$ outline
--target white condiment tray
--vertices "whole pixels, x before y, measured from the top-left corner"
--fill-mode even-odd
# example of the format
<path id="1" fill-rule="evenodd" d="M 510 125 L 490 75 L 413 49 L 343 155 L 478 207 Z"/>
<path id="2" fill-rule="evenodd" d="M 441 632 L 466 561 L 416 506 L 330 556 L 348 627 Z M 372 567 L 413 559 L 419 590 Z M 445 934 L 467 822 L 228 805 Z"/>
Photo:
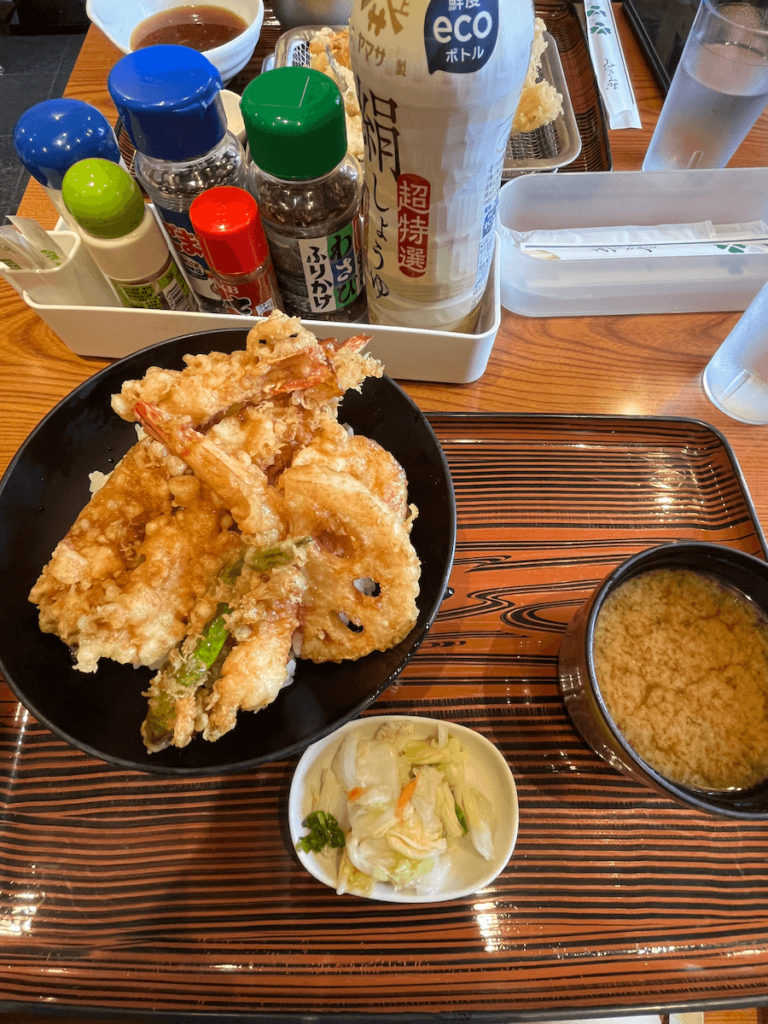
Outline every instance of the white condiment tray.
<path id="1" fill-rule="evenodd" d="M 361 333 L 370 334 L 372 338 L 367 350 L 383 362 L 387 374 L 393 378 L 453 383 L 468 383 L 480 377 L 485 370 L 501 321 L 499 240 L 497 236 L 487 289 L 483 299 L 476 334 L 465 334 L 375 325 L 305 320 L 303 324 L 320 338 L 335 337 L 342 340 Z M 41 304 L 32 300 L 27 292 L 22 291 L 23 299 L 75 353 L 84 356 L 107 358 L 121 358 L 154 343 L 196 332 L 252 327 L 262 319 L 238 315 L 77 305 L 74 296 L 72 305 Z"/>

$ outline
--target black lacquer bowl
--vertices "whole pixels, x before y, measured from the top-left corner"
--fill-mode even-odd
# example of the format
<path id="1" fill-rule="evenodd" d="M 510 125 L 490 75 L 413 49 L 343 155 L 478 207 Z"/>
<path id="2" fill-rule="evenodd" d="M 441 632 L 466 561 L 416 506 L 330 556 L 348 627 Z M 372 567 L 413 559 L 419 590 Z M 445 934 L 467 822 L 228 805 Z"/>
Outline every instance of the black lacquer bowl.
<path id="1" fill-rule="evenodd" d="M 588 744 L 609 764 L 637 781 L 686 806 L 726 817 L 755 820 L 768 818 L 768 778 L 749 788 L 712 791 L 688 787 L 669 780 L 644 761 L 629 744 L 608 711 L 596 675 L 593 656 L 595 623 L 608 595 L 626 580 L 656 569 L 687 569 L 713 576 L 741 592 L 768 617 L 768 563 L 743 551 L 712 543 L 680 541 L 649 548 L 629 558 L 605 577 L 569 624 L 562 640 L 559 657 L 559 685 L 567 709 L 576 727 Z"/>
<path id="2" fill-rule="evenodd" d="M 245 769 L 294 754 L 359 714 L 396 679 L 418 648 L 438 612 L 447 587 L 455 547 L 456 513 L 452 482 L 445 456 L 425 416 L 398 385 L 386 377 L 366 380 L 361 393 L 349 392 L 344 399 L 339 419 L 387 448 L 405 468 L 409 483 L 409 500 L 420 508 L 410 536 L 422 564 L 417 625 L 401 643 L 387 652 L 375 652 L 357 661 L 320 665 L 299 661 L 293 683 L 283 689 L 274 703 L 258 713 L 241 713 L 236 728 L 213 744 L 197 737 L 184 749 L 171 748 L 151 755 L 145 750 L 139 729 L 147 710 L 144 692 L 153 673 L 103 660 L 93 675 L 75 671 L 68 648 L 56 637 L 39 632 L 36 607 L 26 598 L 55 547 L 89 499 L 89 472 L 108 472 L 135 441 L 135 426 L 120 419 L 111 409 L 110 398 L 126 380 L 141 377 L 151 365 L 182 369 L 184 355 L 243 348 L 248 331 L 237 329 L 192 334 L 151 346 L 113 364 L 83 383 L 53 409 L 25 441 L 0 483 L 0 562 L 4 584 L 0 593 L 0 670 L 20 701 L 51 731 L 83 751 L 120 766 L 156 773 L 198 775 Z"/>

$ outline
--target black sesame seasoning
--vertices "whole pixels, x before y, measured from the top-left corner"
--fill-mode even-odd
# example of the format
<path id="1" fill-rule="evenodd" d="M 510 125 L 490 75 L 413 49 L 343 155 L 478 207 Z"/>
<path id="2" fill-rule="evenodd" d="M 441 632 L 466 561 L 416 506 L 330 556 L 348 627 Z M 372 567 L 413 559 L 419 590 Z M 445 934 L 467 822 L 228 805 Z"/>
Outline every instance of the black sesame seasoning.
<path id="1" fill-rule="evenodd" d="M 253 165 L 251 169 L 251 186 L 257 199 L 286 313 L 308 319 L 353 322 L 364 320 L 368 311 L 362 272 L 348 285 L 342 301 L 326 312 L 319 310 L 310 298 L 300 242 L 317 240 L 321 243 L 352 225 L 358 239 L 362 238 L 361 198 L 363 186 L 360 166 L 354 158 L 347 155 L 340 165 L 324 176 L 315 179 L 290 181 L 276 178 Z"/>

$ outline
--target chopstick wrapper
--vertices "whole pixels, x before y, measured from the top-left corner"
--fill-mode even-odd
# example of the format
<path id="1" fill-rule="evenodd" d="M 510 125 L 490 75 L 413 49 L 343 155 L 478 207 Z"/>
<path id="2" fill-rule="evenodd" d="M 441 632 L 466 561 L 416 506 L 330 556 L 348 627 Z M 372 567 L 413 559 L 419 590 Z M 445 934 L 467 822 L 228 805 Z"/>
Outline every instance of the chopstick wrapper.
<path id="1" fill-rule="evenodd" d="M 768 224 L 762 221 L 734 224 L 716 225 L 709 221 L 699 223 L 640 226 L 587 227 L 578 229 L 537 230 L 526 232 L 508 231 L 523 254 L 541 259 L 558 260 L 580 260 L 614 258 L 641 258 L 651 256 L 669 257 L 675 256 L 714 255 L 725 253 L 765 253 L 768 249 Z"/>
<path id="2" fill-rule="evenodd" d="M 638 128 L 642 126 L 610 0 L 585 0 L 585 11 L 589 49 L 611 129 Z"/>

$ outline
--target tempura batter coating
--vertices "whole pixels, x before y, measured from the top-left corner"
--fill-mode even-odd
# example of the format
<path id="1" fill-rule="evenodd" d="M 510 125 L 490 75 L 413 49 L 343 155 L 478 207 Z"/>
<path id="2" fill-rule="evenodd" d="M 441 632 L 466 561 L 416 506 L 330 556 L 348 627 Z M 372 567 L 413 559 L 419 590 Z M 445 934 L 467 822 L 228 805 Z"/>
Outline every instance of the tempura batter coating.
<path id="1" fill-rule="evenodd" d="M 214 742 L 236 725 L 238 710 L 257 711 L 273 701 L 291 673 L 294 637 L 300 626 L 299 611 L 307 586 L 306 576 L 298 565 L 290 564 L 276 569 L 268 576 L 246 567 L 235 588 L 242 595 L 235 598 L 227 623 L 236 642 L 231 654 L 227 657 L 204 705 L 203 737 Z"/>
<path id="2" fill-rule="evenodd" d="M 345 390 L 360 385 L 367 376 L 381 376 L 382 368 L 377 361 L 362 355 L 350 343 L 324 345 L 296 319 L 277 311 L 249 332 L 245 349 L 230 354 L 216 353 L 186 356 L 184 371 L 151 367 L 143 379 L 125 382 L 119 394 L 112 397 L 113 410 L 124 419 L 133 421 L 136 402 L 143 401 L 174 417 L 188 417 L 195 427 L 208 427 L 237 406 L 254 405 L 280 398 L 297 402 L 301 392 L 323 385 L 323 390 L 312 398 L 338 402 Z"/>
<path id="3" fill-rule="evenodd" d="M 405 638 L 417 621 L 420 565 L 404 525 L 380 499 L 352 476 L 319 465 L 293 466 L 280 479 L 290 531 L 293 535 L 307 534 L 313 538 L 305 568 L 308 585 L 301 612 L 304 636 L 300 656 L 318 662 L 354 659 L 376 650 L 388 650 Z"/>
<path id="4" fill-rule="evenodd" d="M 396 518 L 410 527 L 406 474 L 396 459 L 376 442 L 362 435 L 349 435 L 346 429 L 338 423 L 328 423 L 315 437 L 312 442 L 297 453 L 291 467 L 310 465 L 324 466 L 335 471 L 348 473 L 367 487 L 392 510 Z"/>
<path id="5" fill-rule="evenodd" d="M 256 538 L 258 543 L 267 543 L 278 539 L 283 534 L 283 525 L 279 512 L 279 497 L 268 484 L 265 474 L 254 464 L 246 453 L 240 453 L 239 457 L 231 455 L 207 436 L 193 429 L 188 418 L 176 418 L 142 401 L 137 401 L 134 412 L 147 431 L 187 465 L 199 480 L 215 493 L 229 510 L 241 531 Z"/>
<path id="6" fill-rule="evenodd" d="M 172 487 L 181 468 L 147 438 L 132 447 L 79 515 L 65 538 L 59 543 L 30 594 L 30 600 L 39 606 L 40 629 L 60 636 L 75 654 L 77 668 L 88 673 L 97 670 L 99 658 L 107 657 L 125 664 L 150 665 L 162 658 L 184 636 L 186 616 L 196 594 L 204 590 L 208 574 L 218 567 L 230 543 L 226 533 L 231 520 L 227 509 L 216 505 L 210 494 L 199 490 L 187 509 L 177 507 Z"/>
<path id="7" fill-rule="evenodd" d="M 260 548 L 242 547 L 192 609 L 185 640 L 150 682 L 148 714 L 141 728 L 146 747 L 153 753 L 170 745 L 185 747 L 197 732 L 214 741 L 235 726 L 238 710 L 257 710 L 274 700 L 290 672 L 294 635 L 298 627 L 298 611 L 307 583 L 301 568 L 308 541 L 297 543 L 290 541 Z"/>

